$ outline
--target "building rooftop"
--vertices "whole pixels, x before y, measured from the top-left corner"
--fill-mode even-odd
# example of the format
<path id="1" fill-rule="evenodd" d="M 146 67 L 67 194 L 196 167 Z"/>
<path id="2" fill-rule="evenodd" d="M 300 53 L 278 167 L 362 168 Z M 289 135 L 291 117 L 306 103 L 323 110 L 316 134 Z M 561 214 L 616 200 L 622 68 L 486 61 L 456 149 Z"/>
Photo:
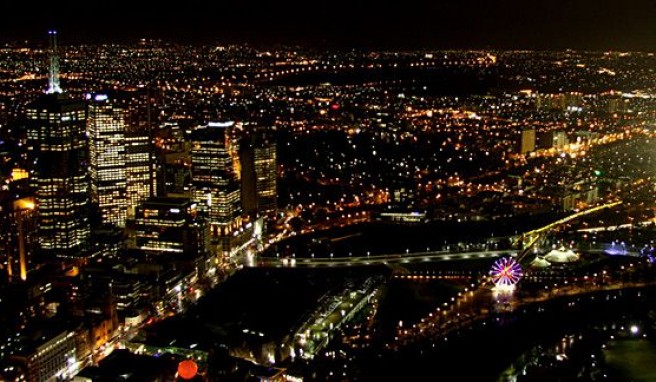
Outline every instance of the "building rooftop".
<path id="1" fill-rule="evenodd" d="M 232 125 L 226 121 L 226 123 L 216 122 L 210 122 L 207 126 L 201 127 L 194 129 L 191 133 L 191 141 L 216 141 L 223 142 L 225 138 L 226 134 L 226 129 Z"/>
<path id="2" fill-rule="evenodd" d="M 64 112 L 72 110 L 78 110 L 84 107 L 84 102 L 79 99 L 75 99 L 66 93 L 53 93 L 49 94 L 44 94 L 39 97 L 33 102 L 28 105 L 28 109 L 48 110 L 50 112 Z"/>
<path id="3" fill-rule="evenodd" d="M 146 206 L 163 206 L 167 207 L 174 206 L 186 207 L 191 202 L 189 198 L 175 197 L 151 197 L 142 203 Z"/>
<path id="4" fill-rule="evenodd" d="M 171 380 L 176 371 L 176 361 L 163 357 L 154 357 L 134 354 L 125 349 L 120 349 L 114 351 L 97 366 L 91 366 L 85 368 L 77 375 L 97 382 L 132 381 L 137 382 L 148 381 Z"/>

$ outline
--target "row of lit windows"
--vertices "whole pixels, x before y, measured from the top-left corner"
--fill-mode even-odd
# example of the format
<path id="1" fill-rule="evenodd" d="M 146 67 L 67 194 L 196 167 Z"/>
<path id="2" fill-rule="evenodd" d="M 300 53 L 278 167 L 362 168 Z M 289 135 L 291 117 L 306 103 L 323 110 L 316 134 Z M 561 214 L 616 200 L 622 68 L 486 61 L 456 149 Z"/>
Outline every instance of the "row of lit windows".
<path id="1" fill-rule="evenodd" d="M 127 184 L 127 182 L 124 177 L 122 178 L 118 177 L 115 179 L 110 178 L 105 180 L 98 183 L 96 188 L 99 190 L 109 190 L 107 191 L 116 190 L 114 191 L 119 190 L 119 191 L 125 188 Z"/>
<path id="2" fill-rule="evenodd" d="M 178 243 L 166 242 L 148 242 L 148 244 L 139 246 L 139 248 L 143 250 L 160 251 L 166 252 L 183 253 L 182 245 Z"/>
<path id="3" fill-rule="evenodd" d="M 136 219 L 137 226 L 146 226 L 169 227 L 184 227 L 185 223 L 184 219 L 180 220 L 176 220 L 152 219 Z"/>

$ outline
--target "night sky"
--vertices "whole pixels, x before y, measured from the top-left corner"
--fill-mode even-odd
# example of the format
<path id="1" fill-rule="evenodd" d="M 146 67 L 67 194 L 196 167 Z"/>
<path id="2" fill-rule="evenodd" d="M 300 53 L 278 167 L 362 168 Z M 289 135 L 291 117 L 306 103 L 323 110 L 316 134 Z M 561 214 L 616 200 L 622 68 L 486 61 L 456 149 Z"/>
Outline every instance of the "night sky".
<path id="1" fill-rule="evenodd" d="M 573 48 L 582 49 L 656 50 L 656 0 L 406 0 L 396 1 L 391 6 L 369 0 L 302 1 L 294 0 L 182 0 L 173 7 L 151 0 L 66 0 L 52 1 L 53 5 L 44 5 L 28 1 L 7 0 L 0 3 L 0 40 L 43 38 L 48 28 L 55 27 L 60 30 L 64 41 L 71 42 L 128 40 L 143 37 L 158 37 L 185 42 L 233 42 L 303 44 L 319 46 L 415 48 L 512 48 L 547 49 Z"/>

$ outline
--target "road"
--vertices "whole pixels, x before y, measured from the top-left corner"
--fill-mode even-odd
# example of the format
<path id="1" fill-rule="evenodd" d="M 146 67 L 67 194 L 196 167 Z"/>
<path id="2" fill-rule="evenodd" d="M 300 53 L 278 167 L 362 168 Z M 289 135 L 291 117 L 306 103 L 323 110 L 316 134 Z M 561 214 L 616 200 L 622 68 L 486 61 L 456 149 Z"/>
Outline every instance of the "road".
<path id="1" fill-rule="evenodd" d="M 433 251 L 406 253 L 399 253 L 379 255 L 330 258 L 278 258 L 260 257 L 251 264 L 246 264 L 246 266 L 259 267 L 326 267 L 349 266 L 368 266 L 372 265 L 401 264 L 423 262 L 433 262 L 471 260 L 489 258 L 495 258 L 512 251 L 508 250 L 484 250 L 482 251 L 462 252 L 440 251 Z"/>

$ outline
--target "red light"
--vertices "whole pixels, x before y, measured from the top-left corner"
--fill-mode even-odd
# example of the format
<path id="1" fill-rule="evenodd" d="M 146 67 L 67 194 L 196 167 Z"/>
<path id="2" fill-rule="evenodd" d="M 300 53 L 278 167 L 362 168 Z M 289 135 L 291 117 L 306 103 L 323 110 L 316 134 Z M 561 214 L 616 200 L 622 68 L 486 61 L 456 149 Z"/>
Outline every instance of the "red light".
<path id="1" fill-rule="evenodd" d="M 178 375 L 183 379 L 188 380 L 193 378 L 197 375 L 198 368 L 197 364 L 192 360 L 186 360 L 179 363 L 178 368 Z"/>
<path id="2" fill-rule="evenodd" d="M 340 105 L 338 104 L 332 104 L 331 107 L 332 110 L 338 110 L 340 107 Z"/>

